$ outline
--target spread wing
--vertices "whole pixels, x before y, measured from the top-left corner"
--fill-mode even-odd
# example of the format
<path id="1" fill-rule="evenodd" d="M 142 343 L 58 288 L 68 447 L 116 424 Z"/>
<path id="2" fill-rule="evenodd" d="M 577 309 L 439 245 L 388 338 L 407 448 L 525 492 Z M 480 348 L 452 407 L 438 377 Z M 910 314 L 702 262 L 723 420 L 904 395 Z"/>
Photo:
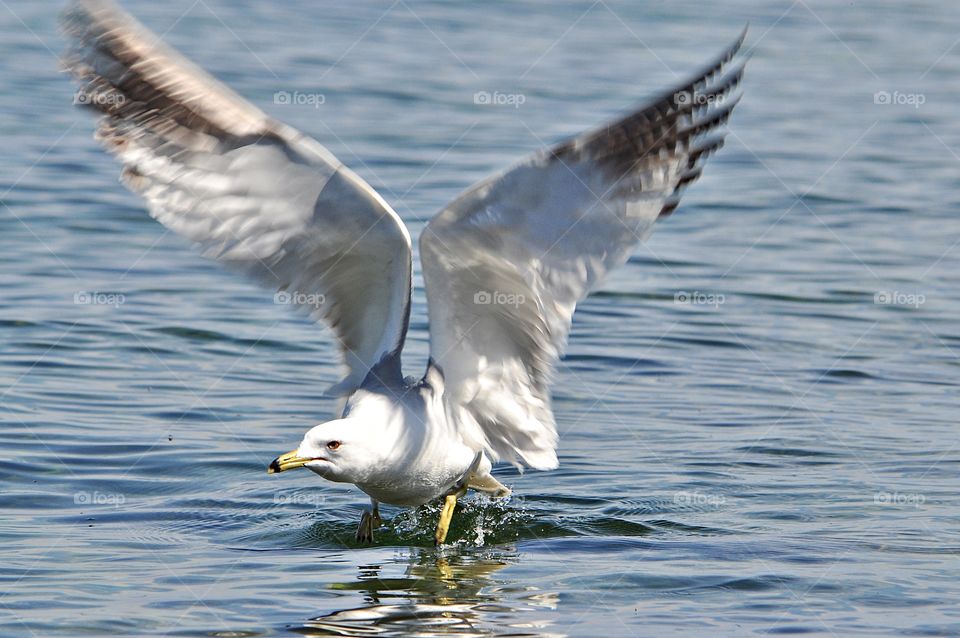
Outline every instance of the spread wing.
<path id="1" fill-rule="evenodd" d="M 122 182 L 147 200 L 151 215 L 167 227 L 202 246 L 204 253 L 280 292 L 276 299 L 302 307 L 334 330 L 350 373 L 339 388 L 344 391 L 359 384 L 378 361 L 398 359 L 407 327 L 411 280 L 411 245 L 409 235 L 400 218 L 373 189 L 314 140 L 269 117 L 163 43 L 156 36 L 111 2 L 100 0 L 77 0 L 66 10 L 63 27 L 71 43 L 63 63 L 81 85 L 76 101 L 102 112 L 96 137 L 123 163 Z"/>
<path id="2" fill-rule="evenodd" d="M 694 78 L 623 118 L 538 153 L 509 170 L 473 186 L 434 217 L 419 238 L 429 305 L 432 362 L 442 371 L 449 408 L 458 412 L 464 434 L 496 458 L 543 469 L 555 468 L 557 436 L 548 390 L 550 374 L 563 350 L 576 304 L 612 269 L 625 262 L 634 246 L 650 232 L 655 221 L 675 210 L 683 188 L 699 177 L 704 160 L 723 144 L 723 127 L 736 103 L 735 97 L 745 62 L 737 57 L 746 32 L 716 60 Z"/>

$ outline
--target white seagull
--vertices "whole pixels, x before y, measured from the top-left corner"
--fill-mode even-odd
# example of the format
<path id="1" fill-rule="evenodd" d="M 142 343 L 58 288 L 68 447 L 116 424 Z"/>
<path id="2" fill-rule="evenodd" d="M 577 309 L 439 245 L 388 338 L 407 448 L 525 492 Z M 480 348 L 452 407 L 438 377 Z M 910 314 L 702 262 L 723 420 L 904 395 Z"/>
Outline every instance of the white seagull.
<path id="1" fill-rule="evenodd" d="M 123 163 L 122 182 L 147 200 L 152 217 L 200 246 L 206 254 L 287 295 L 335 333 L 348 372 L 336 391 L 346 398 L 341 417 L 312 427 L 295 450 L 280 456 L 268 467 L 271 473 L 305 467 L 329 481 L 353 483 L 372 499 L 362 517 L 356 539 L 370 543 L 379 520 L 378 503 L 413 507 L 441 497 L 444 501 L 434 541 L 444 543 L 457 500 L 468 488 L 501 497 L 510 491 L 491 475 L 492 463 L 503 461 L 542 470 L 556 469 L 558 437 L 550 404 L 549 384 L 552 370 L 563 351 L 575 306 L 650 233 L 655 221 L 675 210 L 682 190 L 699 176 L 705 159 L 722 145 L 724 126 L 737 101 L 746 56 L 738 56 L 746 32 L 701 72 L 622 118 L 538 152 L 467 190 L 431 219 L 419 239 L 429 310 L 431 359 L 421 380 L 404 379 L 400 361 L 411 308 L 412 240 L 400 217 L 380 195 L 315 140 L 272 118 L 163 43 L 127 13 L 108 0 L 76 0 L 65 13 L 64 30 L 71 43 L 63 62 L 81 85 L 75 101 L 102 111 L 96 138 Z"/>

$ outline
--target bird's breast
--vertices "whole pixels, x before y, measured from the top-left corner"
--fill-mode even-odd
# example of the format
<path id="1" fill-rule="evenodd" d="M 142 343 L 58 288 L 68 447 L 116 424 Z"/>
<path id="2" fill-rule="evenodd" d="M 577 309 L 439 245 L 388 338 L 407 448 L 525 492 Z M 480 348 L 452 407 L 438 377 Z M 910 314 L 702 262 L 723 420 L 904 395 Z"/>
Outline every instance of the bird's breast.
<path id="1" fill-rule="evenodd" d="M 354 406 L 351 415 L 355 414 L 369 422 L 379 423 L 382 430 L 378 435 L 382 444 L 377 454 L 378 460 L 356 485 L 373 499 L 383 503 L 402 506 L 418 506 L 443 495 L 468 471 L 476 453 L 465 444 L 456 425 L 448 421 L 441 397 L 435 393 L 424 391 L 398 402 L 383 396 L 361 396 Z"/>

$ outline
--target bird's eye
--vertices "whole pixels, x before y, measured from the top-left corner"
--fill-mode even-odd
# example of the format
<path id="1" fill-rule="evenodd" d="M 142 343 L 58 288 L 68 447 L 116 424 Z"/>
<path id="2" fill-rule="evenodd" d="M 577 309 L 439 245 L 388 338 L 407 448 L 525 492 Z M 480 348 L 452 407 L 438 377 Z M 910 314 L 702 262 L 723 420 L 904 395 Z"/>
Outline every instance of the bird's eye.
<path id="1" fill-rule="evenodd" d="M 341 446 L 341 442 L 339 441 L 334 440 L 327 443 L 327 448 L 331 450 L 336 450 Z"/>

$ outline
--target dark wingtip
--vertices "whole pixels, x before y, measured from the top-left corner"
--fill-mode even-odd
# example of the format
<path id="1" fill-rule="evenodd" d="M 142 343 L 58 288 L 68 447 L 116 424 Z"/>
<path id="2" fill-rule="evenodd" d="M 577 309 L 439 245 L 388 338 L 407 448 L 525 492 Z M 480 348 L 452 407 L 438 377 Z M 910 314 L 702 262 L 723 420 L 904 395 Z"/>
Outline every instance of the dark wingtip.
<path id="1" fill-rule="evenodd" d="M 740 51 L 745 41 L 750 25 L 748 21 L 741 31 L 738 36 L 721 57 L 721 60 L 725 63 L 733 59 Z"/>

